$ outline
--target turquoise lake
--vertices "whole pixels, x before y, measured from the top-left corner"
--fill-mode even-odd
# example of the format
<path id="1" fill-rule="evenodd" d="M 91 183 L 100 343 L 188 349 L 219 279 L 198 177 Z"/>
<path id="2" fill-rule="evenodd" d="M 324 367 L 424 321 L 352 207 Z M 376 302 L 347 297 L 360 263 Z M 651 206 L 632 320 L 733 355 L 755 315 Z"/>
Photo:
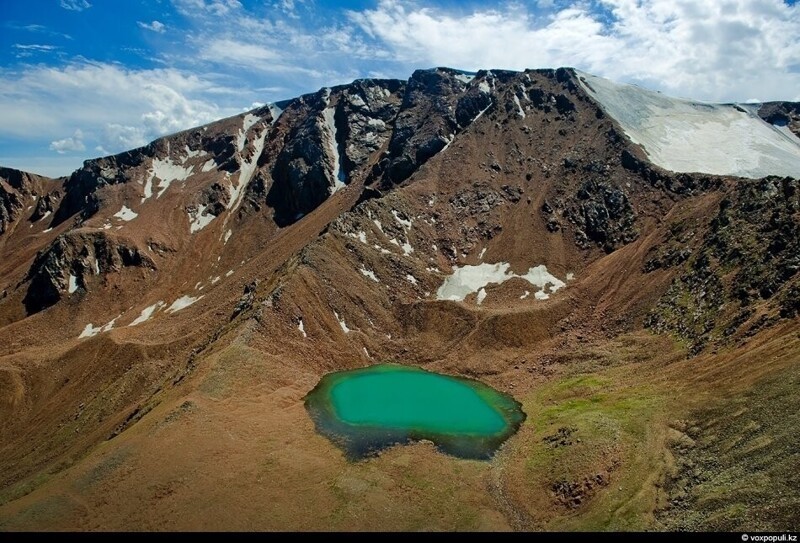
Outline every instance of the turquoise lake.
<path id="1" fill-rule="evenodd" d="M 319 431 L 343 449 L 352 459 L 368 456 L 394 444 L 423 439 L 431 440 L 443 452 L 466 458 L 489 458 L 500 445 L 517 430 L 525 418 L 519 403 L 512 398 L 478 381 L 429 372 L 418 368 L 394 364 L 381 364 L 355 370 L 326 374 L 306 398 L 306 406 Z"/>

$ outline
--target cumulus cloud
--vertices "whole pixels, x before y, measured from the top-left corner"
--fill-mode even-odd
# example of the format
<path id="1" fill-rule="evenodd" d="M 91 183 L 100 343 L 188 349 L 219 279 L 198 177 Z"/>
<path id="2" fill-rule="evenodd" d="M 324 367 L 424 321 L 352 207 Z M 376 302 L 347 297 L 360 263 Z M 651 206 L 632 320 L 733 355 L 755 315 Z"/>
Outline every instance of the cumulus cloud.
<path id="1" fill-rule="evenodd" d="M 100 63 L 75 62 L 63 67 L 27 66 L 20 72 L 0 71 L 0 116 L 4 121 L 0 126 L 0 137 L 27 139 L 50 136 L 50 148 L 58 152 L 85 150 L 84 141 L 89 141 L 93 148 L 97 146 L 116 152 L 144 144 L 162 135 L 206 123 L 240 111 L 237 106 L 223 107 L 206 97 L 209 91 L 215 90 L 219 98 L 220 85 L 199 75 L 192 75 L 173 69 L 129 70 L 116 65 Z M 70 138 L 61 138 L 76 125 L 82 129 Z"/>
<path id="2" fill-rule="evenodd" d="M 164 33 L 166 30 L 166 26 L 158 20 L 154 20 L 150 23 L 146 23 L 141 21 L 137 21 L 138 26 L 144 29 L 150 30 L 157 33 Z"/>
<path id="3" fill-rule="evenodd" d="M 375 8 L 349 12 L 349 19 L 379 45 L 389 50 L 391 58 L 409 65 L 446 65 L 468 69 L 493 68 L 521 69 L 535 67 L 575 66 L 596 74 L 620 80 L 639 82 L 666 92 L 711 100 L 741 100 L 754 94 L 775 97 L 776 90 L 781 90 L 784 98 L 796 98 L 800 82 L 800 8 L 778 0 L 610 0 L 563 2 L 539 2 L 539 6 L 548 10 L 530 11 L 520 5 L 510 5 L 502 9 L 482 9 L 467 13 L 454 13 L 394 0 L 382 0 Z"/>
<path id="4" fill-rule="evenodd" d="M 60 154 L 63 154 L 67 152 L 84 151 L 86 148 L 82 140 L 84 135 L 80 129 L 76 129 L 72 137 L 69 137 L 58 140 L 52 141 L 49 148 Z"/>
<path id="5" fill-rule="evenodd" d="M 60 0 L 60 7 L 61 7 L 67 10 L 80 12 L 93 6 L 86 0 Z"/>

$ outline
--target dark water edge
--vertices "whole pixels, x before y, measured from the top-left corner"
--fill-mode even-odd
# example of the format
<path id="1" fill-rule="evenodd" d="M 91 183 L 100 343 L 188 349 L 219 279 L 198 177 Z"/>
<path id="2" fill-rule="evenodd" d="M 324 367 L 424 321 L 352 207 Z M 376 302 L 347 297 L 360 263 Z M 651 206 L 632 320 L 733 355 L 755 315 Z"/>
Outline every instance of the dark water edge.
<path id="1" fill-rule="evenodd" d="M 342 450 L 350 461 L 356 461 L 376 456 L 382 451 L 393 446 L 406 444 L 422 440 L 432 441 L 440 452 L 464 459 L 489 460 L 506 440 L 516 433 L 526 418 L 522 405 L 512 397 L 496 390 L 477 380 L 443 374 L 437 374 L 466 384 L 475 390 L 479 396 L 498 410 L 505 422 L 504 431 L 491 435 L 445 433 L 426 430 L 390 428 L 367 425 L 353 425 L 340 420 L 336 415 L 331 402 L 330 393 L 334 386 L 343 379 L 370 371 L 379 371 L 388 366 L 400 367 L 414 371 L 428 371 L 412 366 L 404 366 L 397 364 L 381 364 L 375 366 L 326 374 L 305 398 L 305 406 L 319 433 L 327 438 Z"/>

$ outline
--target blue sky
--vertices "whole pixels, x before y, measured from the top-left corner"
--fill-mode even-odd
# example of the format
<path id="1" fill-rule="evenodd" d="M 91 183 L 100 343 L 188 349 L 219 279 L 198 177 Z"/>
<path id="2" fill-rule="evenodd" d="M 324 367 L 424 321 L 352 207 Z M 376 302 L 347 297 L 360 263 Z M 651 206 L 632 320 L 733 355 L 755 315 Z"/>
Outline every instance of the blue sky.
<path id="1" fill-rule="evenodd" d="M 159 136 L 246 110 L 266 102 L 276 101 L 362 77 L 408 77 L 414 69 L 445 65 L 465 69 L 573 66 L 612 79 L 640 84 L 669 94 L 711 101 L 800 100 L 800 6 L 793 0 L 539 0 L 508 2 L 373 0 L 346 2 L 307 0 L 0 0 L 0 164 L 49 175 L 66 175 L 86 159 L 137 147 Z"/>

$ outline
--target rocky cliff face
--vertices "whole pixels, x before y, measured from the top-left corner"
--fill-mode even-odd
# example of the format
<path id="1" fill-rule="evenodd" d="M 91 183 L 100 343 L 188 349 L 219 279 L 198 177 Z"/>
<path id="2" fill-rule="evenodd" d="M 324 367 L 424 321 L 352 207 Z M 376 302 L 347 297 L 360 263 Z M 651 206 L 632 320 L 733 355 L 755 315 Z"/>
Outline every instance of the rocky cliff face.
<path id="1" fill-rule="evenodd" d="M 785 127 L 800 138 L 800 103 L 796 102 L 769 102 L 761 105 L 758 111 L 759 116 L 769 123 L 780 128 Z"/>
<path id="2" fill-rule="evenodd" d="M 29 314 L 33 314 L 53 305 L 59 301 L 74 294 L 79 295 L 87 291 L 90 283 L 103 280 L 104 275 L 117 272 L 126 267 L 137 267 L 154 270 L 155 265 L 152 259 L 146 255 L 129 240 L 101 232 L 92 233 L 70 233 L 58 237 L 44 250 L 36 256 L 26 278 L 29 282 L 26 295 L 23 301 Z"/>
<path id="3" fill-rule="evenodd" d="M 0 168 L 0 237 L 4 234 L 11 224 L 21 217 L 26 208 L 35 205 L 35 211 L 29 220 L 34 221 L 41 219 L 49 210 L 52 214 L 54 204 L 58 201 L 60 195 L 59 191 L 44 194 L 39 198 L 42 193 L 48 189 L 50 184 L 46 178 L 9 168 Z"/>

